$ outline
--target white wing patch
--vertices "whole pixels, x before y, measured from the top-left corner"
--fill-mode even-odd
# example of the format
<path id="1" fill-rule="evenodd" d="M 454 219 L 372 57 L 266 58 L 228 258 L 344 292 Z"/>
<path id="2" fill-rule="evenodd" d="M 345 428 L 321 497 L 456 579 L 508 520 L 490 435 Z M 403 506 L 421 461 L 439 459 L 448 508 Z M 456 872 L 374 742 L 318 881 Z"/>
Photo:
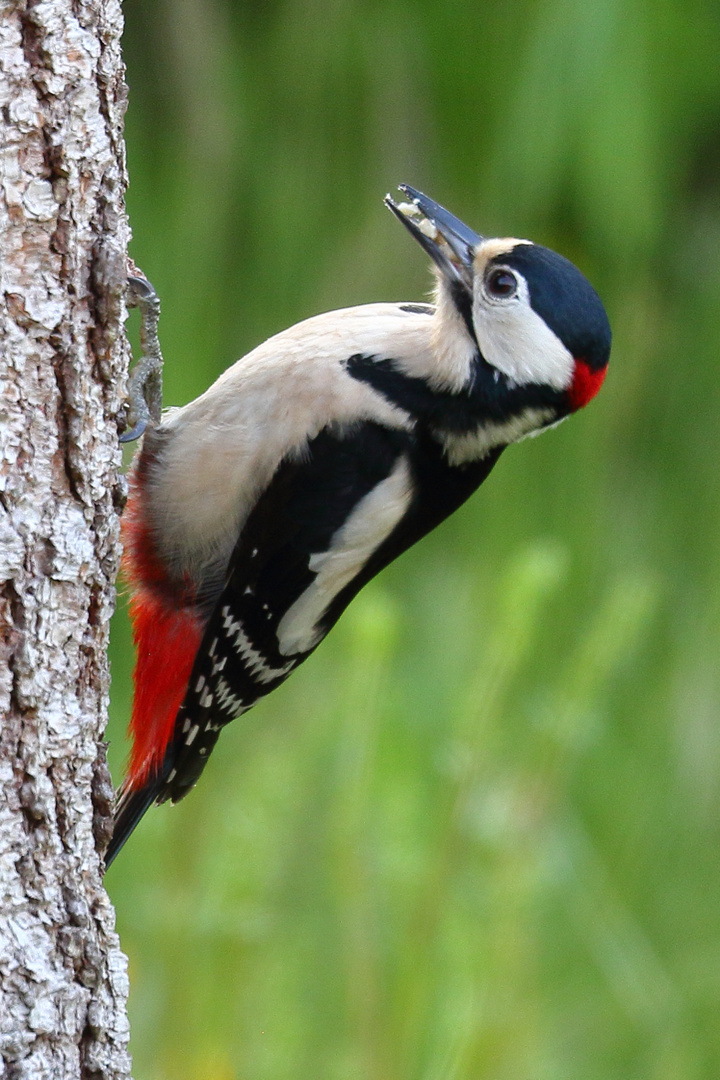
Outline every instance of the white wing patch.
<path id="1" fill-rule="evenodd" d="M 412 490 L 410 471 L 407 458 L 401 457 L 390 474 L 360 500 L 349 517 L 333 536 L 328 551 L 310 555 L 309 567 L 316 575 L 314 581 L 286 612 L 278 625 L 278 644 L 281 655 L 291 655 L 312 649 L 321 638 L 317 623 L 339 592 L 355 578 L 371 556 L 402 519 L 411 500 Z"/>

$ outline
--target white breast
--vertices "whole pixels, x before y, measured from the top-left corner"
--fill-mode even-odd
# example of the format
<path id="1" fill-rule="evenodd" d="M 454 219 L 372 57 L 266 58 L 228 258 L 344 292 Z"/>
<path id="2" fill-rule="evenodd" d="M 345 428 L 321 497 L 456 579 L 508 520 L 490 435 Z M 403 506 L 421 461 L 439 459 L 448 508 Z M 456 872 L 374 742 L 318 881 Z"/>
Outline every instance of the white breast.
<path id="1" fill-rule="evenodd" d="M 228 369 L 202 396 L 181 409 L 168 410 L 160 432 L 166 437 L 160 462 L 148 481 L 151 518 L 162 553 L 177 572 L 193 574 L 213 561 L 219 565 L 227 561 L 244 521 L 283 459 L 304 454 L 309 440 L 330 422 L 341 428 L 369 419 L 394 427 L 410 429 L 412 420 L 364 382 L 352 378 L 342 364 L 354 354 L 398 358 L 406 367 L 415 357 L 424 368 L 429 362 L 432 315 L 403 312 L 397 304 L 376 304 L 332 312 L 309 319 L 269 339 Z"/>

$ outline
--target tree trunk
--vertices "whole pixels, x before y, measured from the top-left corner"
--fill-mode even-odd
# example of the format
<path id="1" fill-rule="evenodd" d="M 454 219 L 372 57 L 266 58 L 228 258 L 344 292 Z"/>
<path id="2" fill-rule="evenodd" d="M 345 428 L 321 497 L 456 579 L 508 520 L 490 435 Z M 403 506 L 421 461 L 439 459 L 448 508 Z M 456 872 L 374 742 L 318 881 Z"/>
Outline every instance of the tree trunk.
<path id="1" fill-rule="evenodd" d="M 118 512 L 122 502 L 116 420 L 123 401 L 128 350 L 123 330 L 127 238 L 123 122 L 126 94 L 120 48 L 122 17 L 118 0 L 0 0 L 0 229 L 2 289 L 0 376 L 0 687 L 0 1048 L 3 1078 L 45 1080 L 129 1077 L 126 962 L 114 931 L 114 913 L 102 885 L 101 852 L 108 834 L 113 791 L 102 744 L 110 682 L 106 654 L 118 558 Z"/>

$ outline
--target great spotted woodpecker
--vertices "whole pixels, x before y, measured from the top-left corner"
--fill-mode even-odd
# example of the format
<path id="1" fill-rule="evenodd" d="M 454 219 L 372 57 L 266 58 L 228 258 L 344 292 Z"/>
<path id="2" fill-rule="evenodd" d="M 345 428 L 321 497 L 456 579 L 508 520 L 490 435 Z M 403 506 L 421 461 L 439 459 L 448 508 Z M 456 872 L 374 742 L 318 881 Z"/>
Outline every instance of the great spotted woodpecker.
<path id="1" fill-rule="evenodd" d="M 148 428 L 132 469 L 129 501 L 123 521 L 125 574 L 132 588 L 131 612 L 137 649 L 130 766 L 119 796 L 114 834 L 105 860 L 109 864 L 152 802 L 179 801 L 197 781 L 223 727 L 277 687 L 314 650 L 364 584 L 461 505 L 487 477 L 507 445 L 555 424 L 590 401 L 604 380 L 610 349 L 610 327 L 602 303 L 584 276 L 564 257 L 524 239 L 481 237 L 421 192 L 402 186 L 407 202 L 384 201 L 436 264 L 435 303 L 377 303 L 313 317 L 269 339 L 231 367 L 197 401 L 166 412 L 161 423 Z"/>

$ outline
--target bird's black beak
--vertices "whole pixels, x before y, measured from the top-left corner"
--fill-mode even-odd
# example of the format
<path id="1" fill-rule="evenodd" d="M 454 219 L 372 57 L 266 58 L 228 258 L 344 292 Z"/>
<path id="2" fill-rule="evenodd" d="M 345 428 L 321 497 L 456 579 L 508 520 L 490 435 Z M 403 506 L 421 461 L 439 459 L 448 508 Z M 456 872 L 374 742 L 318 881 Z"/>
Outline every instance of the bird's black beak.
<path id="1" fill-rule="evenodd" d="M 388 194 L 385 198 L 385 203 L 432 259 L 451 283 L 460 283 L 467 291 L 472 291 L 472 264 L 476 249 L 483 239 L 443 207 L 409 185 L 399 185 L 399 189 L 411 201 L 399 204 Z"/>

